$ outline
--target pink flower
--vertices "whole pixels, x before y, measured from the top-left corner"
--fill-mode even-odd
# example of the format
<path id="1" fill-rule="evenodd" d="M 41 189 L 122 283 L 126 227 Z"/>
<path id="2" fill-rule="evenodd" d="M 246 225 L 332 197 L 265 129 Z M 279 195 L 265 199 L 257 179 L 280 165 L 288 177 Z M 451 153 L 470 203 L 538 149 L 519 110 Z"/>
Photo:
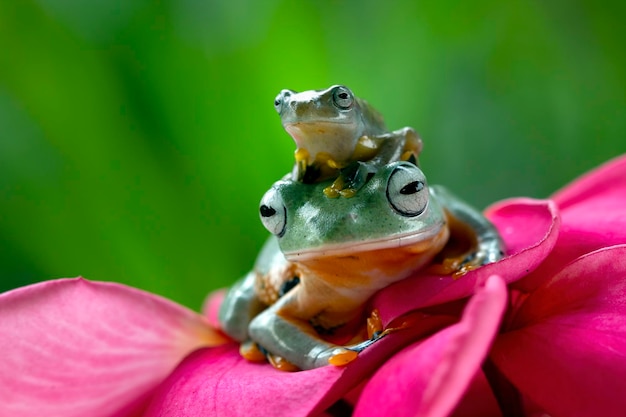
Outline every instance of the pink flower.
<path id="1" fill-rule="evenodd" d="M 506 298 L 504 282 L 496 276 L 490 278 L 494 265 L 471 272 L 459 281 L 434 276 L 415 281 L 429 297 L 408 300 L 409 305 L 397 311 L 398 302 L 381 297 L 376 304 L 387 323 L 417 308 L 470 296 L 478 288 L 460 322 L 457 308 L 437 313 L 417 312 L 406 318 L 414 324 L 404 330 L 389 335 L 364 352 L 353 365 L 343 368 L 327 367 L 305 372 L 291 373 L 278 372 L 268 365 L 249 363 L 241 358 L 235 343 L 204 349 L 199 347 L 224 342 L 209 324 L 215 324 L 220 293 L 208 300 L 205 318 L 158 297 L 117 284 L 91 283 L 82 279 L 52 281 L 16 290 L 0 296 L 0 330 L 4 336 L 1 347 L 6 359 L 0 371 L 1 394 L 0 415 L 119 415 L 267 415 L 271 409 L 280 409 L 287 415 L 319 414 L 346 395 L 404 346 L 413 347 L 426 366 L 435 362 L 429 359 L 452 340 L 472 347 L 472 354 L 454 360 L 479 365 L 497 328 Z M 534 269 L 547 254 L 556 240 L 558 220 L 550 203 L 531 200 L 508 206 L 493 216 L 496 221 L 518 230 L 531 220 L 536 227 L 519 234 L 511 233 L 507 241 L 513 256 L 501 262 L 510 266 L 511 278 L 525 276 L 527 266 Z M 458 396 L 454 393 L 443 402 L 449 409 Z M 453 377 L 464 384 L 468 373 L 460 372 Z M 481 327 L 475 334 L 468 334 L 467 328 Z M 483 335 L 480 343 L 475 343 L 476 335 Z M 179 366 L 175 364 L 192 352 Z"/>
<path id="2" fill-rule="evenodd" d="M 501 415 L 501 410 L 525 415 L 521 408 L 569 416 L 610 415 L 626 408 L 624 383 L 626 379 L 624 297 L 626 247 L 615 244 L 625 243 L 626 158 L 622 158 L 584 177 L 555 195 L 556 202 L 520 199 L 500 203 L 487 212 L 506 240 L 509 257 L 471 272 L 459 279 L 421 274 L 382 290 L 372 301 L 387 325 L 402 328 L 377 342 L 346 367 L 326 367 L 295 373 L 278 372 L 268 365 L 247 362 L 239 356 L 237 344 L 227 342 L 214 330 L 219 293 L 209 298 L 203 317 L 158 297 L 117 284 L 92 283 L 82 280 L 57 280 L 0 294 L 0 349 L 4 358 L 0 373 L 0 415 L 92 416 L 321 415 L 328 410 L 331 414 L 444 416 L 449 415 Z"/>
<path id="3" fill-rule="evenodd" d="M 555 248 L 537 269 L 511 285 L 510 305 L 482 368 L 474 362 L 464 360 L 429 363 L 452 374 L 464 371 L 475 378 L 465 378 L 469 386 L 445 384 L 435 397 L 455 396 L 459 399 L 466 389 L 462 402 L 456 404 L 453 415 L 510 416 L 539 415 L 562 416 L 623 416 L 626 405 L 626 157 L 621 157 L 584 176 L 554 195 L 554 201 L 559 205 L 562 223 Z M 415 386 L 406 383 L 422 377 L 423 367 L 413 365 L 417 357 L 397 355 L 381 367 L 362 393 L 362 400 L 357 407 L 357 414 L 364 408 L 381 410 L 388 406 L 385 399 L 395 394 L 398 388 L 387 382 L 395 375 L 401 375 L 405 392 L 415 392 Z M 475 352 L 475 347 L 490 342 L 494 335 L 486 335 L 478 326 L 467 330 L 478 338 L 473 345 L 460 343 L 448 345 L 452 357 L 464 357 Z M 453 406 L 444 411 L 431 406 L 425 395 L 406 415 L 446 416 Z M 486 212 L 496 223 L 506 238 L 509 225 L 499 223 L 496 218 L 520 200 L 511 200 L 495 206 Z M 407 281 L 378 296 L 391 300 L 419 288 L 419 283 Z M 504 278 L 510 271 L 505 261 L 487 267 L 495 267 Z"/>
<path id="4" fill-rule="evenodd" d="M 626 409 L 626 157 L 620 157 L 589 173 L 555 194 L 553 198 L 561 210 L 562 224 L 556 246 L 544 263 L 535 271 L 516 284 L 512 294 L 514 301 L 507 315 L 501 334 L 497 337 L 489 354 L 489 362 L 502 383 L 494 390 L 509 407 L 515 407 L 524 403 L 531 409 L 554 416 L 623 416 Z"/>

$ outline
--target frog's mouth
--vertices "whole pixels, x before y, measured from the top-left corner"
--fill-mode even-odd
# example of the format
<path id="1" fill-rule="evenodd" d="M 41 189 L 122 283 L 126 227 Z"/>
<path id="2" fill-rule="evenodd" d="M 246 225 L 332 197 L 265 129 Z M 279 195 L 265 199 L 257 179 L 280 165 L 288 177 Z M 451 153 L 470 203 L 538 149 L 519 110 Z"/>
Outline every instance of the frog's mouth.
<path id="1" fill-rule="evenodd" d="M 421 252 L 426 252 L 435 247 L 441 248 L 447 240 L 449 235 L 448 229 L 439 224 L 435 224 L 424 230 L 402 234 L 393 235 L 381 238 L 354 242 L 348 242 L 295 251 L 285 251 L 284 254 L 287 260 L 293 262 L 300 262 L 318 258 L 331 257 L 347 257 L 361 253 L 394 249 L 400 249 L 410 247 L 417 257 Z"/>

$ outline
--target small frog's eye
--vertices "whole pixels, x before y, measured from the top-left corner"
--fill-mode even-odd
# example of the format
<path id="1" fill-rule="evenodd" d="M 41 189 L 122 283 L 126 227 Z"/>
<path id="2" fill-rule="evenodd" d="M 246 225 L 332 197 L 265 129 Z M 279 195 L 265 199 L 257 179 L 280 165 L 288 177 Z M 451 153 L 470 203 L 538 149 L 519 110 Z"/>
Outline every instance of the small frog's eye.
<path id="1" fill-rule="evenodd" d="M 276 190 L 272 187 L 263 197 L 260 204 L 260 218 L 265 228 L 271 233 L 279 237 L 285 234 L 286 218 L 286 208 L 283 202 L 282 198 Z"/>
<path id="2" fill-rule="evenodd" d="M 353 94 L 347 87 L 341 86 L 337 86 L 333 91 L 333 101 L 336 106 L 341 109 L 346 110 L 352 107 L 354 100 Z"/>
<path id="3" fill-rule="evenodd" d="M 425 210 L 428 203 L 429 195 L 426 185 L 426 178 L 419 168 L 406 165 L 399 165 L 391 174 L 388 181 L 386 193 L 387 198 L 393 209 L 398 213 L 407 217 L 414 217 L 419 215 Z"/>

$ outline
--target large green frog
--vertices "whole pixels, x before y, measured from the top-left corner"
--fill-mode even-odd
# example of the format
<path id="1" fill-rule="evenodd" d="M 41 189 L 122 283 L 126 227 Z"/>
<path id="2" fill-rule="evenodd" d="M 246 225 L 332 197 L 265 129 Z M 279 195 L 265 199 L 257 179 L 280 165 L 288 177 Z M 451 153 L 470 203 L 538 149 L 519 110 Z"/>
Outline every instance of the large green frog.
<path id="1" fill-rule="evenodd" d="M 482 214 L 456 198 L 441 187 L 429 187 L 425 176 L 417 165 L 409 161 L 396 161 L 380 167 L 352 198 L 329 199 L 322 192 L 333 180 L 307 184 L 287 176 L 273 185 L 263 198 L 260 205 L 261 220 L 272 236 L 261 252 L 253 270 L 230 290 L 220 310 L 220 320 L 224 331 L 246 347 L 257 346 L 271 359 L 281 358 L 301 369 L 309 369 L 329 364 L 340 365 L 355 359 L 358 353 L 375 340 L 353 340 L 345 345 L 330 342 L 327 336 L 344 328 L 352 329 L 364 322 L 364 307 L 371 296 L 384 287 L 403 279 L 432 264 L 442 262 L 451 267 L 450 272 L 460 273 L 503 257 L 503 244 L 496 230 Z M 468 241 L 468 246 L 450 257 L 446 255 L 451 236 L 456 236 L 455 241 Z"/>

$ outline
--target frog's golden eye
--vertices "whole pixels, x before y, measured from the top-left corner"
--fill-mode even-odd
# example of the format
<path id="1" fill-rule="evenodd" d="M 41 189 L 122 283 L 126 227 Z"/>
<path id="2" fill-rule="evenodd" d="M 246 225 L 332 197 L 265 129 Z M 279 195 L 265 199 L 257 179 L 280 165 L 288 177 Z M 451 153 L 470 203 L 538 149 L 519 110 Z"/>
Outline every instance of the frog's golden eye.
<path id="1" fill-rule="evenodd" d="M 352 107 L 354 100 L 353 94 L 347 87 L 341 86 L 337 86 L 333 91 L 333 101 L 336 106 L 341 109 L 346 110 Z"/>
<path id="2" fill-rule="evenodd" d="M 287 214 L 286 209 L 281 196 L 273 187 L 264 196 L 261 201 L 260 208 L 260 218 L 265 228 L 271 233 L 279 237 L 283 236 L 285 232 Z"/>
<path id="3" fill-rule="evenodd" d="M 391 174 L 388 181 L 386 193 L 387 198 L 392 208 L 398 213 L 404 216 L 411 217 L 417 216 L 425 210 L 428 202 L 429 196 L 425 176 L 419 168 L 409 165 L 399 165 Z"/>

